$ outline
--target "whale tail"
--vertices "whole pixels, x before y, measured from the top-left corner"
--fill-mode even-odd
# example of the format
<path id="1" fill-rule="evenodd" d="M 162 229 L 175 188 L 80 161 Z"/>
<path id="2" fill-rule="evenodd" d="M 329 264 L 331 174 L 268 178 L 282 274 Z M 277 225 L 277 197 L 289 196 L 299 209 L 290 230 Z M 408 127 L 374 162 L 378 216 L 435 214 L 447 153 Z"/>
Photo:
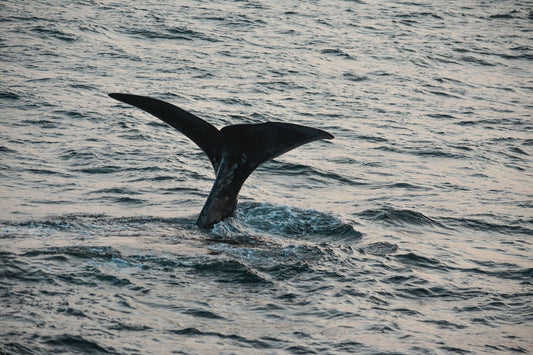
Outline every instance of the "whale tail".
<path id="1" fill-rule="evenodd" d="M 139 108 L 155 116 L 184 134 L 199 146 L 209 158 L 216 174 L 216 178 L 208 198 L 204 205 L 197 221 L 197 225 L 201 228 L 209 228 L 220 221 L 234 214 L 240 189 L 250 174 L 263 163 L 306 143 L 321 139 L 333 139 L 332 135 L 322 130 L 294 124 L 275 122 L 270 122 L 258 124 L 241 124 L 226 126 L 220 130 L 202 119 L 178 107 L 163 101 L 148 97 L 128 94 L 110 93 L 110 97 Z"/>

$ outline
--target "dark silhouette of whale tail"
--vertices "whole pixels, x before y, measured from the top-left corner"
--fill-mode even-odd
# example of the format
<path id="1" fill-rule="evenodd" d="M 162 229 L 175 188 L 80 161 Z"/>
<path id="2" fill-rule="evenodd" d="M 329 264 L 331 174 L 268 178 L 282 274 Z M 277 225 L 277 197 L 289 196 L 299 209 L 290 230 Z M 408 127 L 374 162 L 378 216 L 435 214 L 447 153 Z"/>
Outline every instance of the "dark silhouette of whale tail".
<path id="1" fill-rule="evenodd" d="M 197 225 L 201 228 L 208 228 L 234 214 L 236 208 L 239 191 L 247 178 L 259 165 L 299 146 L 320 139 L 333 139 L 332 135 L 322 130 L 294 124 L 275 122 L 270 122 L 258 124 L 241 124 L 226 126 L 220 130 L 202 119 L 178 107 L 163 101 L 149 97 L 126 94 L 112 93 L 108 95 L 115 99 L 137 107 L 155 116 L 184 134 L 199 146 L 209 158 L 216 174 L 216 178 L 208 199 L 204 205 L 197 221 Z"/>

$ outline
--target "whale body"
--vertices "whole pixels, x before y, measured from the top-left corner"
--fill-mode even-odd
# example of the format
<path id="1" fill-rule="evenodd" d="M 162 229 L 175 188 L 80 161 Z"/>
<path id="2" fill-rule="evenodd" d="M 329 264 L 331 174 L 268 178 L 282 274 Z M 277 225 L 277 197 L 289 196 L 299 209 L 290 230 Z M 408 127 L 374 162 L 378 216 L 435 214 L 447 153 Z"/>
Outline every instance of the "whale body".
<path id="1" fill-rule="evenodd" d="M 270 122 L 255 124 L 242 124 L 230 125 L 219 129 L 202 119 L 172 104 L 146 96 L 116 93 L 109 93 L 110 97 L 139 108 L 157 117 L 185 135 L 199 146 L 208 157 L 215 171 L 216 177 L 214 184 L 197 220 L 196 224 L 201 228 L 210 228 L 215 224 L 233 215 L 237 206 L 238 195 L 242 186 L 250 174 L 263 163 L 306 143 L 321 139 L 334 139 L 332 135 L 325 131 L 301 125 L 278 122 Z"/>

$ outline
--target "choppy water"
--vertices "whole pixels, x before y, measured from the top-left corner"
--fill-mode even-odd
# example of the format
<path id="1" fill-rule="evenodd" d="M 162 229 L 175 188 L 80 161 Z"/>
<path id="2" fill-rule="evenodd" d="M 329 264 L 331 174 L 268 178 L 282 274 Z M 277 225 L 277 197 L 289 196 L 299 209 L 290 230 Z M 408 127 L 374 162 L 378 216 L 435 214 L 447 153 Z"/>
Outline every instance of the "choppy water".
<path id="1" fill-rule="evenodd" d="M 0 352 L 13 354 L 66 353 L 369 353 L 527 353 L 533 350 L 532 149 L 532 2 L 523 1 L 221 1 L 7 1 L 0 2 L 0 199 Z M 108 91 L 150 95 L 176 104 L 220 127 L 230 124 L 274 120 L 304 124 L 330 131 L 337 139 L 311 143 L 262 166 L 244 185 L 236 218 L 224 221 L 206 233 L 193 225 L 213 181 L 212 168 L 202 152 L 183 136 L 141 111 L 107 98 Z"/>

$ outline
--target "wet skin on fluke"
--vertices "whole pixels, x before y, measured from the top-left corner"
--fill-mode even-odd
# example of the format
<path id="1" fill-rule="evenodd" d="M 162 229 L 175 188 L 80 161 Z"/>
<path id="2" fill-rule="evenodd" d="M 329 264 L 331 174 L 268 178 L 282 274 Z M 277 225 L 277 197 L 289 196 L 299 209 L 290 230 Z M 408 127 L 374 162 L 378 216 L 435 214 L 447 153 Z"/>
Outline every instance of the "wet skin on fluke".
<path id="1" fill-rule="evenodd" d="M 210 228 L 215 224 L 233 215 L 236 209 L 239 191 L 247 178 L 259 165 L 304 144 L 321 139 L 334 139 L 332 135 L 322 130 L 300 125 L 278 122 L 269 122 L 257 124 L 238 124 L 224 127 L 220 130 L 204 120 L 172 104 L 156 99 L 144 96 L 114 93 L 108 95 L 117 100 L 137 107 L 155 116 L 184 134 L 199 146 L 208 157 L 212 164 L 216 174 L 216 179 L 206 202 L 203 207 L 196 224 L 201 228 Z"/>

